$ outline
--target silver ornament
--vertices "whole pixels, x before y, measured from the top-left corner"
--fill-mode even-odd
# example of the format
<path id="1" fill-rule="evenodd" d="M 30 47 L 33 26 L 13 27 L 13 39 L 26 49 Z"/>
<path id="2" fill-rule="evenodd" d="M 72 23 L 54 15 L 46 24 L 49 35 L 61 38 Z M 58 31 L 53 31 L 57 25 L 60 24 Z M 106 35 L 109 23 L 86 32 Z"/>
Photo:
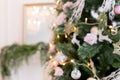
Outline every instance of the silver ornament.
<path id="1" fill-rule="evenodd" d="M 77 78 L 78 80 L 81 76 L 81 72 L 77 69 L 75 68 L 71 73 L 71 77 L 76 80 Z"/>
<path id="2" fill-rule="evenodd" d="M 60 64 L 62 64 L 67 60 L 67 56 L 62 53 L 62 51 L 61 51 L 57 53 L 55 57 L 55 60 Z"/>
<path id="3" fill-rule="evenodd" d="M 114 27 L 117 26 L 117 22 L 113 21 L 112 24 Z"/>

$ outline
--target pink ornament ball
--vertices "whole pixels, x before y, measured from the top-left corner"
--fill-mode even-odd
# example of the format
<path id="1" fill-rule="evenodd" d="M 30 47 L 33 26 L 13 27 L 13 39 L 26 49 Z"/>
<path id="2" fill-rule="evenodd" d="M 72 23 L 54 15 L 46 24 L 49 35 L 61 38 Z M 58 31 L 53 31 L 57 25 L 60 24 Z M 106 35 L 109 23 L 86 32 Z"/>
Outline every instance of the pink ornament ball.
<path id="1" fill-rule="evenodd" d="M 115 6 L 114 10 L 115 14 L 120 14 L 120 5 L 116 6 Z"/>

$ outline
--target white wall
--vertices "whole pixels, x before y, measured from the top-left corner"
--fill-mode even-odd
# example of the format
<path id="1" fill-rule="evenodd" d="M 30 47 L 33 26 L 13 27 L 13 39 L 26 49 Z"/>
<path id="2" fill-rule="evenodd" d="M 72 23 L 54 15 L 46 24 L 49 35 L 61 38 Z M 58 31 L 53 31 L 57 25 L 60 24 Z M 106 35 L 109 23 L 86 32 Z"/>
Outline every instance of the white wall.
<path id="1" fill-rule="evenodd" d="M 17 43 L 21 44 L 22 43 L 23 31 L 23 5 L 26 4 L 33 3 L 31 4 L 36 3 L 52 2 L 54 2 L 54 0 L 0 0 L 0 48 L 6 45 L 12 44 L 16 42 Z M 43 80 L 41 76 L 43 72 L 42 71 L 43 68 L 41 68 L 41 63 L 40 65 L 39 60 L 38 55 L 36 56 L 34 56 L 34 61 L 32 57 L 30 60 L 32 60 L 30 64 L 31 65 L 24 65 L 19 68 L 18 73 L 13 73 L 12 78 L 11 76 L 12 80 Z M 1 78 L 0 76 L 0 80 L 2 80 Z"/>
<path id="2" fill-rule="evenodd" d="M 7 0 L 3 0 L 3 1 L 0 0 L 0 47 L 6 45 L 7 43 L 7 35 L 8 37 L 7 33 L 8 35 L 7 31 L 8 23 L 7 25 L 8 21 L 8 15 L 7 17 L 8 13 L 8 10 L 7 5 L 8 7 Z"/>

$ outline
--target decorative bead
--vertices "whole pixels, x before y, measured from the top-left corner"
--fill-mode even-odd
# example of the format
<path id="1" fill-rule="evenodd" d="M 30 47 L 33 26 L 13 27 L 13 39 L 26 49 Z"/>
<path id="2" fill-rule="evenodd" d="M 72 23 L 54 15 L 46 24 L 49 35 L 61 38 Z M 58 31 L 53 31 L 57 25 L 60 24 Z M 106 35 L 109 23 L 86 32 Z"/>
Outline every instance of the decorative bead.
<path id="1" fill-rule="evenodd" d="M 95 26 L 91 28 L 90 32 L 96 35 L 98 35 L 98 27 Z"/>

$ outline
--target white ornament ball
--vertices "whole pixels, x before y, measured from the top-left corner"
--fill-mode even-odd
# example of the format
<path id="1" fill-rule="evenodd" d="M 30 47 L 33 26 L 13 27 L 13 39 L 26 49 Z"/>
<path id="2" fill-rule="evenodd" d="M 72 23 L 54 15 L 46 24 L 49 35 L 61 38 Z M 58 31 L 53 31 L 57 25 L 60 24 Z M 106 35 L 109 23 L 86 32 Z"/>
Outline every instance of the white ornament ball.
<path id="1" fill-rule="evenodd" d="M 67 56 L 62 53 L 62 51 L 58 52 L 55 58 L 55 59 L 59 64 L 63 64 L 67 59 Z"/>
<path id="2" fill-rule="evenodd" d="M 96 79 L 91 77 L 86 80 L 98 80 Z"/>
<path id="3" fill-rule="evenodd" d="M 75 68 L 71 73 L 71 77 L 74 79 L 79 79 L 81 76 L 81 72 L 77 69 Z"/>
<path id="4" fill-rule="evenodd" d="M 95 26 L 91 28 L 90 32 L 96 35 L 98 35 L 98 27 Z"/>

